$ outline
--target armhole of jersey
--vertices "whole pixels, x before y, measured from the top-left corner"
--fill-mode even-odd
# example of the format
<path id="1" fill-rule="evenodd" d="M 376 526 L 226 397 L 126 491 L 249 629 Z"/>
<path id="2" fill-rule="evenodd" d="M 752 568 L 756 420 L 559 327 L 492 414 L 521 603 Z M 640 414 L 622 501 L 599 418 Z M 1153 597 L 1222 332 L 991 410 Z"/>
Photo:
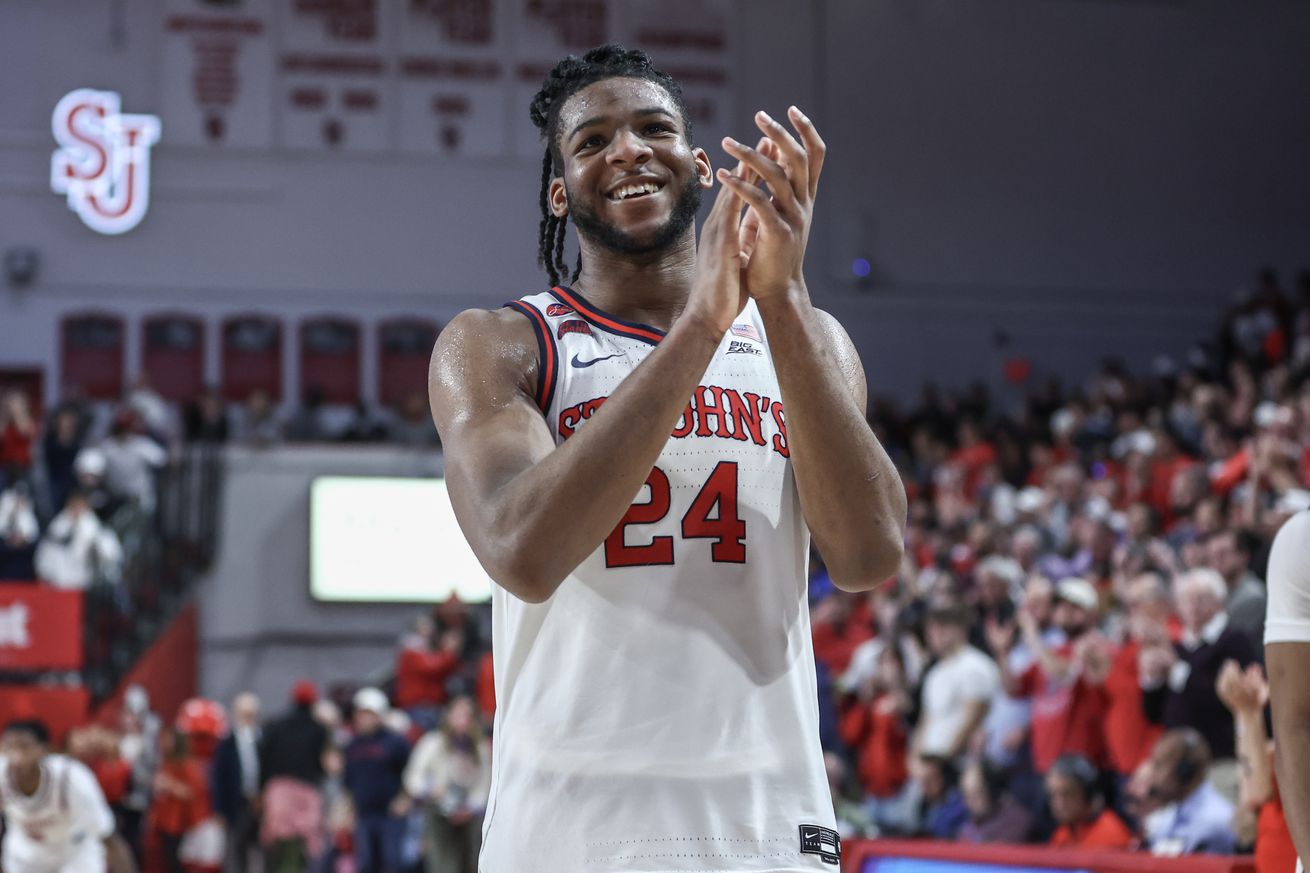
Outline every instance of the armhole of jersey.
<path id="1" fill-rule="evenodd" d="M 558 355 L 549 326 L 540 312 L 529 304 L 516 300 L 505 305 L 525 315 L 532 324 L 537 341 L 539 353 L 539 361 L 536 400 L 543 413 L 547 414 L 553 399 L 558 372 Z"/>

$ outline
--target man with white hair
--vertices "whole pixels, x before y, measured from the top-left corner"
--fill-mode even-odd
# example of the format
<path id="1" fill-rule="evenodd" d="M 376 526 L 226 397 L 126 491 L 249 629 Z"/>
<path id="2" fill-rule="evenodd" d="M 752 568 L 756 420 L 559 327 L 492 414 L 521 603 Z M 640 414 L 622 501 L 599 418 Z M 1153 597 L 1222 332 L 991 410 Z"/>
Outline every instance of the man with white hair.
<path id="1" fill-rule="evenodd" d="M 1310 768 L 1306 763 L 1310 758 L 1310 685 L 1305 678 L 1310 674 L 1310 512 L 1303 511 L 1289 519 L 1276 535 L 1271 551 L 1267 575 L 1269 584 L 1268 618 L 1265 633 L 1266 658 L 1268 667 L 1279 786 L 1287 823 L 1302 862 L 1297 873 L 1302 873 L 1304 860 L 1310 858 Z"/>
<path id="2" fill-rule="evenodd" d="M 1173 582 L 1174 604 L 1183 627 L 1181 637 L 1175 644 L 1161 641 L 1143 647 L 1140 664 L 1144 711 L 1148 719 L 1167 728 L 1194 727 L 1201 733 L 1212 753 L 1211 780 L 1230 799 L 1236 799 L 1238 783 L 1234 735 L 1229 714 L 1215 691 L 1219 672 L 1226 660 L 1234 660 L 1243 668 L 1257 659 L 1256 644 L 1242 631 L 1229 625 L 1225 604 L 1229 592 L 1222 576 L 1210 568 L 1198 568 L 1178 575 Z"/>

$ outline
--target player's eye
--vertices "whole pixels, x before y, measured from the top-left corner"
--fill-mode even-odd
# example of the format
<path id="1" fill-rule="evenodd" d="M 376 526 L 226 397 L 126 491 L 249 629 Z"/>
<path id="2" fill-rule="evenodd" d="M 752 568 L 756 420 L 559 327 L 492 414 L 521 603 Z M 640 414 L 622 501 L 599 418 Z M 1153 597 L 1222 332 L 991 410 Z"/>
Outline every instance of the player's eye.
<path id="1" fill-rule="evenodd" d="M 647 125 L 645 129 L 647 134 L 672 133 L 672 129 L 666 124 L 658 122 L 654 122 Z"/>
<path id="2" fill-rule="evenodd" d="M 604 138 L 598 134 L 593 134 L 585 139 L 579 144 L 578 149 L 581 150 L 598 147 L 604 144 Z"/>

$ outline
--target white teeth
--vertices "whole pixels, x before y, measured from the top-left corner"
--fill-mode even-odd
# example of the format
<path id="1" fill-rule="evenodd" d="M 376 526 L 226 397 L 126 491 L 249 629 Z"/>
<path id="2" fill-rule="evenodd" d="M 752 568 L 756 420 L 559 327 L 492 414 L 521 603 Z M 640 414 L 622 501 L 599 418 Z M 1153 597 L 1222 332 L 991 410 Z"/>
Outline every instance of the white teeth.
<path id="1" fill-rule="evenodd" d="M 661 187 L 654 182 L 644 182 L 639 184 L 626 185 L 617 189 L 610 195 L 612 199 L 621 200 L 639 194 L 651 194 L 657 192 Z"/>

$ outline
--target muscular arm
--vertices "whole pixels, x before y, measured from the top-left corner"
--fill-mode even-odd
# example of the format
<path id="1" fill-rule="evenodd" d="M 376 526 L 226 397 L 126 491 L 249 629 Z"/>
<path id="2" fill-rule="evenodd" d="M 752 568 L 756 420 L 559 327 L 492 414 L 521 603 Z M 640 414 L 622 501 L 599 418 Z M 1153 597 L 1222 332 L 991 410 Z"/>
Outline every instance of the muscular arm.
<path id="1" fill-rule="evenodd" d="M 782 393 L 790 452 L 804 516 L 835 585 L 849 591 L 866 591 L 894 575 L 900 565 L 907 506 L 905 492 L 897 470 L 865 419 L 866 384 L 861 363 L 847 334 L 832 316 L 813 307 L 803 286 L 788 293 L 758 301 Z"/>
<path id="2" fill-rule="evenodd" d="M 558 448 L 533 398 L 528 374 L 535 370 L 536 346 L 528 321 L 517 313 L 468 311 L 457 317 L 442 334 L 433 355 L 429 384 L 431 405 L 445 451 L 445 472 L 455 513 L 476 555 L 495 581 L 527 602 L 542 602 L 606 538 L 637 496 L 714 353 L 720 337 L 680 318 L 658 346 L 619 386 L 594 415 Z"/>

